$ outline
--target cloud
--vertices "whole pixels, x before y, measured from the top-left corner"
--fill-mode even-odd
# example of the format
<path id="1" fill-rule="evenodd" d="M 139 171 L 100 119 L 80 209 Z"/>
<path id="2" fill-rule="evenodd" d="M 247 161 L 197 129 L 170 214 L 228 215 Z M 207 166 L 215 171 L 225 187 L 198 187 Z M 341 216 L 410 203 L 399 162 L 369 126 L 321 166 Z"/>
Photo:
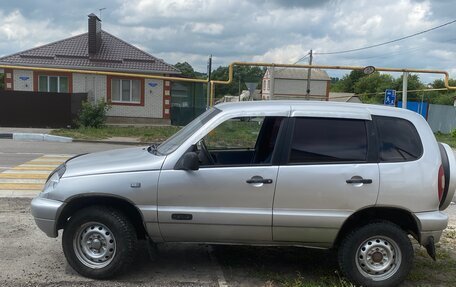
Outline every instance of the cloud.
<path id="1" fill-rule="evenodd" d="M 347 54 L 322 55 L 317 52 L 337 51 L 372 45 L 418 32 L 454 19 L 454 1 L 448 0 L 437 1 L 423 0 L 348 1 L 336 0 L 325 1 L 311 0 L 221 0 L 101 0 L 97 1 L 83 0 L 77 2 L 66 0 L 43 0 L 38 1 L 5 1 L 0 8 L 0 36 L 4 39 L 0 44 L 0 54 L 5 55 L 84 32 L 87 28 L 87 15 L 93 12 L 98 14 L 98 8 L 106 8 L 101 15 L 103 29 L 171 63 L 186 61 L 193 65 L 196 70 L 205 71 L 208 54 L 214 54 L 214 66 L 227 64 L 234 60 L 251 61 L 269 61 L 291 63 L 302 57 L 312 48 L 315 53 L 314 62 L 319 64 L 340 65 L 364 65 L 424 68 L 455 70 L 454 53 L 456 48 L 456 24 L 393 44 Z"/>
<path id="2" fill-rule="evenodd" d="M 53 27 L 52 22 L 46 19 L 45 20 L 35 19 L 31 20 L 27 18 L 18 10 L 16 10 L 6 13 L 0 10 L 0 37 L 2 40 L 0 43 L 0 53 L 4 55 L 6 53 L 1 53 L 2 49 L 4 51 L 11 47 L 17 48 L 17 52 L 22 49 L 30 48 L 34 46 L 42 45 L 55 40 L 57 38 L 63 38 L 68 36 L 67 31 L 58 27 Z M 46 34 L 42 32 L 46 30 Z"/>
<path id="3" fill-rule="evenodd" d="M 215 23 L 191 23 L 189 24 L 191 32 L 203 34 L 214 35 L 218 35 L 222 33 L 225 27 L 221 24 Z"/>

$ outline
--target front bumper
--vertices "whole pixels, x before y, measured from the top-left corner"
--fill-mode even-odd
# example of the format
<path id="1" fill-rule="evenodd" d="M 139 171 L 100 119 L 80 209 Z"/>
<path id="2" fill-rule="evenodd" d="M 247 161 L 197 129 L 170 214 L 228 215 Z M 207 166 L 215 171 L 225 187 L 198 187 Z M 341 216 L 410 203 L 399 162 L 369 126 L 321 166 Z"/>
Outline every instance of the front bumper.
<path id="1" fill-rule="evenodd" d="M 54 238 L 58 236 L 57 227 L 57 222 L 58 216 L 60 212 L 65 204 L 64 202 L 48 199 L 40 197 L 37 197 L 32 200 L 31 205 L 31 212 L 38 227 L 48 236 Z"/>
<path id="2" fill-rule="evenodd" d="M 448 225 L 448 215 L 443 212 L 439 211 L 433 211 L 431 212 L 424 212 L 414 213 L 417 219 L 420 226 L 420 230 L 419 239 L 421 245 L 425 246 L 429 243 L 431 236 L 435 242 L 439 241 L 443 231 Z"/>

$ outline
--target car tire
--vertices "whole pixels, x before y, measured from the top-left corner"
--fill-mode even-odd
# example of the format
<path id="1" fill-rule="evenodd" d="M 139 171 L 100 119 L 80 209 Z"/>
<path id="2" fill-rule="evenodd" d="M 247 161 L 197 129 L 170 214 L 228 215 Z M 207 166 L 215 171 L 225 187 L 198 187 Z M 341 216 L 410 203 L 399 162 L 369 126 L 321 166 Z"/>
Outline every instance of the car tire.
<path id="1" fill-rule="evenodd" d="M 137 241 L 136 231 L 125 215 L 118 210 L 102 206 L 92 206 L 79 211 L 70 218 L 64 229 L 62 243 L 64 253 L 67 260 L 70 265 L 75 271 L 84 276 L 95 279 L 107 279 L 119 274 L 127 267 L 131 265 L 136 251 Z"/>
<path id="2" fill-rule="evenodd" d="M 377 222 L 366 225 L 355 230 L 343 239 L 339 248 L 338 257 L 339 267 L 342 273 L 348 280 L 357 285 L 364 286 L 395 286 L 401 283 L 406 277 L 410 271 L 413 263 L 414 251 L 411 242 L 406 233 L 398 226 L 389 222 Z"/>

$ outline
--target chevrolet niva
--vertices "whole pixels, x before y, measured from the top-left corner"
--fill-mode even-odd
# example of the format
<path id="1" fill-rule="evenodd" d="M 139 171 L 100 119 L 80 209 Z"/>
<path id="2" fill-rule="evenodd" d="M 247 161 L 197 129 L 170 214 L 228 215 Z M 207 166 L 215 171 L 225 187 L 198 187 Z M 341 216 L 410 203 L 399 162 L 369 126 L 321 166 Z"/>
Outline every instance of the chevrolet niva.
<path id="1" fill-rule="evenodd" d="M 145 239 L 153 244 L 165 242 L 292 246 L 332 249 L 337 251 L 340 270 L 354 284 L 369 286 L 393 286 L 403 281 L 412 267 L 414 253 L 410 237 L 425 246 L 430 256 L 435 259 L 435 247 L 448 223 L 448 216 L 443 212 L 450 204 L 456 189 L 455 159 L 450 146 L 437 142 L 428 124 L 419 114 L 407 110 L 373 105 L 299 101 L 265 101 L 220 104 L 208 110 L 160 145 L 114 150 L 77 156 L 58 167 L 49 177 L 42 192 L 32 201 L 32 213 L 39 228 L 50 237 L 58 237 L 58 230 L 63 229 L 62 244 L 68 263 L 82 275 L 98 279 L 112 277 L 131 264 L 138 240 Z"/>

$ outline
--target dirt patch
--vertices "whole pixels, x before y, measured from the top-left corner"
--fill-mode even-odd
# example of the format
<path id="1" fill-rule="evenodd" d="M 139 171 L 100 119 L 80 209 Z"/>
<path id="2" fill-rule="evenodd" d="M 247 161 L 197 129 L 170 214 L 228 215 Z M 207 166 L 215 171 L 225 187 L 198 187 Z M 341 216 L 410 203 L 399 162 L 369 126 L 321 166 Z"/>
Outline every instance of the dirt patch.
<path id="1" fill-rule="evenodd" d="M 30 199 L 17 199 L 1 198 L 0 204 L 0 286 L 136 286 L 217 286 L 217 279 L 214 272 L 215 267 L 210 258 L 208 245 L 201 245 L 167 244 L 159 247 L 155 261 L 150 261 L 144 241 L 142 242 L 134 264 L 129 272 L 119 275 L 115 280 L 103 281 L 96 281 L 79 276 L 67 263 L 61 248 L 61 234 L 57 239 L 49 238 L 37 228 L 30 213 Z"/>
<path id="2" fill-rule="evenodd" d="M 61 247 L 61 235 L 55 239 L 46 237 L 36 226 L 30 213 L 30 199 L 14 199 L 2 198 L 0 204 L 0 286 L 154 286 L 218 286 L 217 272 L 219 267 L 210 259 L 211 248 L 205 245 L 169 244 L 159 245 L 157 255 L 153 261 L 149 259 L 144 242 L 140 247 L 134 264 L 129 272 L 109 281 L 95 281 L 80 276 L 69 267 L 63 255 Z M 331 251 L 286 247 L 213 246 L 212 251 L 222 268 L 224 276 L 229 286 L 348 286 L 352 285 L 339 276 L 335 252 Z M 453 204 L 448 210 L 450 217 L 450 224 L 437 247 L 438 261 L 434 262 L 426 253 L 425 249 L 416 245 L 414 267 L 403 286 L 456 286 L 456 208 Z"/>

